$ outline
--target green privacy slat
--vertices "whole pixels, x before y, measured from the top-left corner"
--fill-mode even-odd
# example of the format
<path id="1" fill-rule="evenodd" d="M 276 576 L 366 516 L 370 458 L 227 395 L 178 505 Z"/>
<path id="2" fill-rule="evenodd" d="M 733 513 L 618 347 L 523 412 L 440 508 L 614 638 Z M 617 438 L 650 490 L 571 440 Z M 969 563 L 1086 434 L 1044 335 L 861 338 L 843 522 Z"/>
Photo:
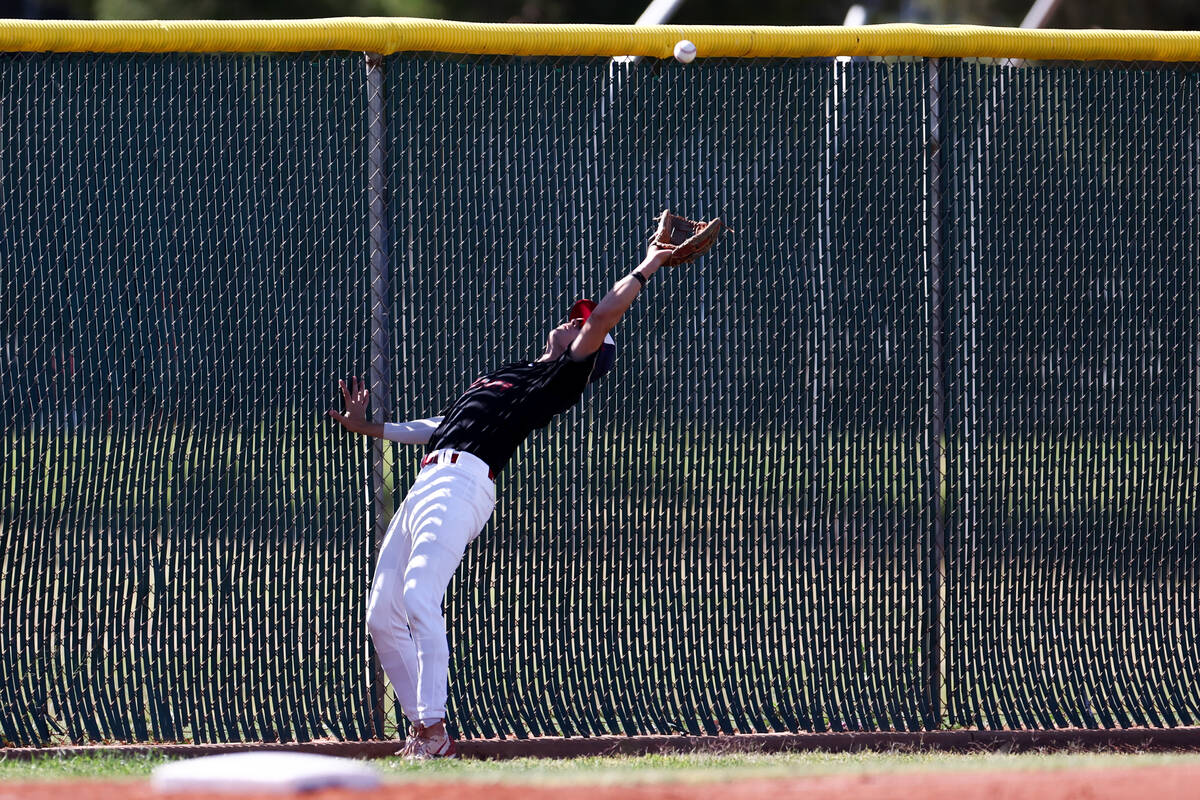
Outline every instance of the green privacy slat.
<path id="1" fill-rule="evenodd" d="M 4 355 L 0 362 L 5 449 L 0 481 L 3 503 L 0 738 L 13 743 L 120 740 L 241 741 L 370 736 L 368 646 L 362 620 L 371 543 L 361 491 L 366 475 L 359 444 L 332 435 L 321 415 L 335 400 L 334 379 L 365 371 L 365 209 L 360 187 L 365 148 L 361 56 L 301 57 L 0 56 L 0 138 L 2 142 L 0 270 Z"/>
<path id="2" fill-rule="evenodd" d="M 499 482 L 499 507 L 491 524 L 470 549 L 446 602 L 454 652 L 450 717 L 464 736 L 921 728 L 921 628 L 927 530 L 922 457 L 926 393 L 924 264 L 924 64 L 860 65 L 836 75 L 822 62 L 651 64 L 610 80 L 608 61 L 397 58 L 389 59 L 389 126 L 393 135 L 394 275 L 399 415 L 433 414 L 481 370 L 540 351 L 546 331 L 578 295 L 596 298 L 639 259 L 655 213 L 665 206 L 694 215 L 721 215 L 736 230 L 710 258 L 658 278 L 618 328 L 619 364 L 572 412 L 529 440 Z M 401 452 L 401 491 L 415 476 L 415 454 Z"/>
<path id="3" fill-rule="evenodd" d="M 1198 603 L 1197 477 L 1200 473 L 1197 342 L 1200 338 L 1196 143 L 1200 125 L 1198 77 L 1192 69 L 1048 67 L 1016 70 L 980 64 L 947 64 L 945 82 L 948 216 L 945 223 L 950 289 L 949 472 L 952 486 L 947 543 L 949 713 L 953 723 L 986 727 L 1151 726 L 1194 724 L 1200 717 L 1196 616 Z"/>

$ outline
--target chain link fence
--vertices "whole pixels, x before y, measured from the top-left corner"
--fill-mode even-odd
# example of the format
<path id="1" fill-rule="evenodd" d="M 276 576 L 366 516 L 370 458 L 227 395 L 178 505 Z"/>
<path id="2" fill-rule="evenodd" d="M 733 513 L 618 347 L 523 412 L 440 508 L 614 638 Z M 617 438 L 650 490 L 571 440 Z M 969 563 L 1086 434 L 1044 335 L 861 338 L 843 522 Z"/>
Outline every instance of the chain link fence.
<path id="1" fill-rule="evenodd" d="M 827 730 L 1167 726 L 1198 722 L 1196 479 L 1200 366 L 1196 195 L 1200 89 L 1193 66 L 1043 65 L 924 60 L 709 60 L 616 65 L 605 59 L 304 54 L 300 56 L 1 56 L 3 313 L 0 598 L 0 734 L 9 744 L 118 740 L 264 741 L 391 736 L 396 725 L 361 622 L 378 529 L 416 474 L 419 452 L 353 441 L 324 419 L 340 376 L 370 377 L 375 407 L 402 419 L 435 414 L 481 371 L 539 350 L 576 296 L 598 297 L 639 260 L 655 212 L 721 215 L 734 230 L 700 264 L 660 275 L 618 328 L 618 366 L 562 419 L 532 437 L 499 480 L 500 505 L 448 591 L 452 724 L 462 737 Z"/>

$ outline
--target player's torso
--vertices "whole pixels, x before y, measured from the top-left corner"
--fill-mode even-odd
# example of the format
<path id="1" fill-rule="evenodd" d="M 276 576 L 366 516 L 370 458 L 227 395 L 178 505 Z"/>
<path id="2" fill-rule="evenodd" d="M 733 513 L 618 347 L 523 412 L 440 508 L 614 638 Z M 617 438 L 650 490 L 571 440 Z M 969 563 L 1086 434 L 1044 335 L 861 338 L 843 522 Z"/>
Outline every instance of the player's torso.
<path id="1" fill-rule="evenodd" d="M 539 395 L 548 373 L 547 365 L 543 362 L 513 362 L 474 379 L 452 407 L 451 411 L 474 413 L 489 417 L 504 418 L 510 421 L 524 421 L 527 417 L 538 416 Z"/>
<path id="2" fill-rule="evenodd" d="M 546 425 L 553 415 L 552 405 L 544 395 L 545 382 L 552 372 L 551 365 L 545 362 L 515 362 L 501 367 L 475 379 L 447 411 L 442 422 L 429 443 L 430 450 L 445 448 L 461 449 L 479 455 L 497 471 L 531 430 Z"/>

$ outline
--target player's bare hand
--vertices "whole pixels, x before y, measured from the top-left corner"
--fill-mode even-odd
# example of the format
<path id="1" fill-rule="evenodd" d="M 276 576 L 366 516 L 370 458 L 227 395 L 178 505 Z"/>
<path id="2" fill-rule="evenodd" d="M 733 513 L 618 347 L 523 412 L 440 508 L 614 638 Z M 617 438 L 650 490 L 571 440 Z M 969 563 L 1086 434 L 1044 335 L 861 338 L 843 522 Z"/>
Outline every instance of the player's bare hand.
<path id="1" fill-rule="evenodd" d="M 365 423 L 367 419 L 366 413 L 369 402 L 369 391 L 363 381 L 358 378 L 353 378 L 349 384 L 344 380 L 339 380 L 339 385 L 343 397 L 344 413 L 334 409 L 329 410 L 328 414 L 345 427 L 355 431 L 360 423 Z"/>

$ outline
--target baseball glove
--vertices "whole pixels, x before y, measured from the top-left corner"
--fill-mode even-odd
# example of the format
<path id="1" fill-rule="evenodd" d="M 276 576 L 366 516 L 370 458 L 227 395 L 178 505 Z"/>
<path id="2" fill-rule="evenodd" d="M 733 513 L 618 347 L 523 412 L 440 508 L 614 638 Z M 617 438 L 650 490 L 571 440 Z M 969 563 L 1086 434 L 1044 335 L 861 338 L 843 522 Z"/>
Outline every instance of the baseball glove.
<path id="1" fill-rule="evenodd" d="M 688 263 L 698 258 L 709 250 L 716 242 L 722 228 L 722 221 L 718 218 L 705 222 L 693 221 L 664 210 L 658 219 L 658 227 L 650 243 L 657 248 L 671 250 L 672 254 L 664 264 L 671 266 Z"/>

